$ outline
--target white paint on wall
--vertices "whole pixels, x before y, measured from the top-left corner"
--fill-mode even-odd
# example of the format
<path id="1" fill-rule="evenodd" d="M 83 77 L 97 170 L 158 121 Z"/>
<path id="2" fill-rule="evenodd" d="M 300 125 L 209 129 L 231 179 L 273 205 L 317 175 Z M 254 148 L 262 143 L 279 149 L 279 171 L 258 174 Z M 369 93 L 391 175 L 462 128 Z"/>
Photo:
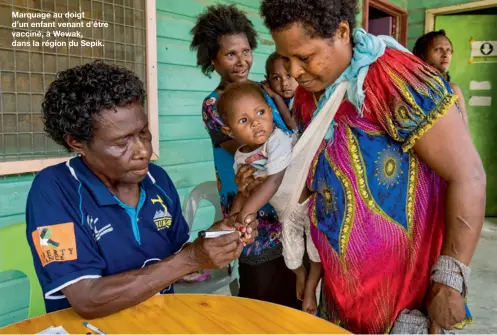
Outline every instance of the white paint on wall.
<path id="1" fill-rule="evenodd" d="M 492 97 L 488 96 L 472 96 L 469 100 L 469 105 L 472 106 L 491 106 Z"/>
<path id="2" fill-rule="evenodd" d="M 476 81 L 471 81 L 470 84 L 470 90 L 489 90 L 491 89 L 491 85 L 490 81 L 484 81 L 480 82 Z"/>

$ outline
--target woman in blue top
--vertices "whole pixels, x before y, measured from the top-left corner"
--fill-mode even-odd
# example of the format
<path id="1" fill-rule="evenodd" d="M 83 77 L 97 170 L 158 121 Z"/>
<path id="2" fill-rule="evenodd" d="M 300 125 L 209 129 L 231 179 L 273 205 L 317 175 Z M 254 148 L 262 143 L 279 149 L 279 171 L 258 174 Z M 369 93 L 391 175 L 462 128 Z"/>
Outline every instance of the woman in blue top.
<path id="1" fill-rule="evenodd" d="M 97 61 L 59 72 L 45 94 L 42 106 L 44 126 L 47 135 L 70 152 L 77 153 L 77 157 L 40 171 L 31 185 L 26 207 L 26 232 L 38 278 L 43 291 L 47 313 L 71 307 L 84 318 L 88 319 L 106 316 L 138 304 L 159 293 L 166 294 L 174 293 L 173 283 L 183 277 L 198 270 L 224 267 L 241 254 L 243 247 L 238 233 L 210 239 L 198 238 L 188 244 L 189 228 L 182 214 L 179 196 L 170 177 L 160 166 L 150 163 L 152 145 L 148 119 L 144 111 L 146 95 L 143 84 L 135 74 L 124 68 Z M 226 229 L 223 221 L 213 225 L 213 229 Z M 254 219 L 251 232 L 252 241 L 257 232 Z"/>
<path id="2" fill-rule="evenodd" d="M 235 140 L 222 132 L 223 123 L 217 112 L 217 102 L 226 85 L 233 82 L 247 80 L 253 61 L 252 51 L 257 45 L 257 35 L 251 22 L 244 13 L 233 5 L 216 5 L 207 7 L 205 12 L 200 15 L 192 31 L 193 39 L 190 47 L 197 51 L 197 62 L 205 75 L 210 76 L 215 70 L 221 78 L 218 87 L 204 99 L 202 107 L 203 120 L 212 141 L 215 167 L 222 209 L 225 215 L 229 212 L 231 203 L 237 192 L 233 167 L 234 163 L 234 154 L 239 146 Z M 268 204 L 259 210 L 259 234 L 254 243 L 244 249 L 240 258 L 240 296 L 272 302 L 300 309 L 301 304 L 296 297 L 295 288 L 295 276 L 284 264 L 280 239 L 281 225 L 274 209 Z M 278 113 L 271 99 L 267 96 L 268 103 L 272 105 L 274 112 Z M 278 126 L 284 130 L 289 131 L 282 121 Z"/>

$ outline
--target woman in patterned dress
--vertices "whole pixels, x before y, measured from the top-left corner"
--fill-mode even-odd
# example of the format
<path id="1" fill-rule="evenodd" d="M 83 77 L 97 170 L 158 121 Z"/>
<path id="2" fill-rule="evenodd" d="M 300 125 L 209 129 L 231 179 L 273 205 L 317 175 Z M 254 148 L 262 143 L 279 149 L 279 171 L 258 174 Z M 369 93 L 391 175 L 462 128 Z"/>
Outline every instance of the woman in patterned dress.
<path id="1" fill-rule="evenodd" d="M 348 81 L 347 94 L 314 158 L 308 175 L 307 186 L 312 194 L 309 205 L 312 237 L 319 251 L 324 270 L 320 311 L 322 316 L 355 333 L 386 333 L 391 331 L 399 315 L 409 315 L 414 310 L 424 315 L 432 333 L 453 328 L 466 317 L 465 300 L 470 263 L 483 224 L 486 178 L 480 159 L 454 103 L 457 99 L 446 80 L 434 69 L 418 59 L 392 39 L 375 37 L 362 30 L 354 30 L 357 2 L 350 0 L 262 0 L 261 13 L 274 38 L 278 53 L 283 56 L 287 68 L 291 74 L 308 93 L 306 106 L 312 106 L 315 97 L 318 107 L 309 115 L 300 115 L 302 130 L 318 112 L 340 82 Z M 251 187 L 243 175 L 238 178 L 240 192 Z"/>

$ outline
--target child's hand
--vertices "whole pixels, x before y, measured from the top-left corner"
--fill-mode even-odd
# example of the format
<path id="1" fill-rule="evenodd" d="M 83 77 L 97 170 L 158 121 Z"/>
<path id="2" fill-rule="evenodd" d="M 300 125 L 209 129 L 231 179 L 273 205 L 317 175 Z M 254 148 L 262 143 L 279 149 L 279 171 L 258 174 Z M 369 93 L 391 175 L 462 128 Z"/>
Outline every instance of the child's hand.
<path id="1" fill-rule="evenodd" d="M 257 230 L 258 222 L 256 214 L 248 215 L 244 218 L 245 220 L 245 224 L 243 224 L 243 218 L 241 217 L 241 213 L 236 213 L 231 215 L 230 222 L 236 230 L 238 230 L 241 234 L 241 241 L 246 245 L 253 243 L 258 234 Z"/>
<path id="2" fill-rule="evenodd" d="M 269 84 L 267 80 L 266 80 L 262 82 L 261 83 L 261 84 L 263 88 L 269 96 L 273 99 L 274 99 L 277 94 L 273 91 Z"/>
<path id="3" fill-rule="evenodd" d="M 316 315 L 317 311 L 317 304 L 316 293 L 314 290 L 310 289 L 306 289 L 304 294 L 304 298 L 302 306 L 303 311 L 312 315 Z"/>

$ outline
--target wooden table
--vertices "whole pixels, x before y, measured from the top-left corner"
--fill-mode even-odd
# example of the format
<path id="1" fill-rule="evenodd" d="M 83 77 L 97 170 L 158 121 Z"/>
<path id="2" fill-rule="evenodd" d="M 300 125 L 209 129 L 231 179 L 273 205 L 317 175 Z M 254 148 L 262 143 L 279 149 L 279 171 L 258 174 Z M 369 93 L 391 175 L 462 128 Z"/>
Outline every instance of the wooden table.
<path id="1" fill-rule="evenodd" d="M 308 333 L 344 334 L 348 332 L 333 324 L 300 311 L 278 305 L 255 300 L 227 296 L 175 294 L 156 296 L 136 306 L 109 316 L 87 321 L 107 333 L 204 333 L 213 333 L 217 334 L 230 333 Z M 71 334 L 85 334 L 91 331 L 82 325 L 83 319 L 71 309 L 66 309 L 20 322 L 0 329 L 0 333 L 5 334 L 37 333 L 51 326 L 63 326 L 65 330 Z"/>

